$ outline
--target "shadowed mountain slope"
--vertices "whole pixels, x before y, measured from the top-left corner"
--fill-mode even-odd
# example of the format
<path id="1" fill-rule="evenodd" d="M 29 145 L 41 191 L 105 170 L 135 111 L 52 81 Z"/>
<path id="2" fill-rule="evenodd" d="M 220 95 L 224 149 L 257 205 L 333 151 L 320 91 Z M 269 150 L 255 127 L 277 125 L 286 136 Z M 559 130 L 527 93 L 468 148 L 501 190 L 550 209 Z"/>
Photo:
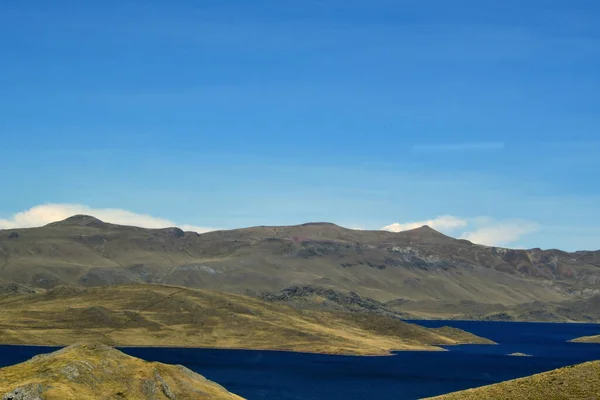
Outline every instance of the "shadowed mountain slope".
<path id="1" fill-rule="evenodd" d="M 205 399 L 220 400 L 241 400 L 242 398 L 229 392 L 221 386 L 184 367 L 144 361 L 124 354 L 117 350 L 101 344 L 76 344 L 52 353 L 37 356 L 23 363 L 0 369 L 0 394 L 3 400 L 65 400 L 110 399 L 197 400 Z"/>
<path id="2" fill-rule="evenodd" d="M 356 293 L 382 302 L 397 299 L 454 301 L 467 300 L 488 303 L 514 304 L 536 301 L 558 301 L 598 292 L 597 285 L 600 281 L 600 251 L 568 253 L 556 250 L 513 250 L 482 246 L 446 236 L 428 227 L 398 233 L 346 229 L 329 223 L 316 223 L 279 227 L 257 227 L 200 234 L 185 232 L 177 228 L 149 229 L 109 224 L 89 216 L 76 216 L 39 228 L 0 231 L 0 280 L 44 288 L 60 285 L 98 286 L 137 283 L 159 283 L 243 293 L 247 290 L 259 292 L 277 292 L 287 287 L 311 285 Z"/>

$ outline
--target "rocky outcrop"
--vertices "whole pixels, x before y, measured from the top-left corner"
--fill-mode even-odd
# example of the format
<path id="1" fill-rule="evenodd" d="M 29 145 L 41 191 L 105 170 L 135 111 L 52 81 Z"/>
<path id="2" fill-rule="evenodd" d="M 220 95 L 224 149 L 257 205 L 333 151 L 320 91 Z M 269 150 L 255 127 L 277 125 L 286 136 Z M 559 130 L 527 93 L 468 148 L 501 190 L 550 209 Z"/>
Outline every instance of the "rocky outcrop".
<path id="1" fill-rule="evenodd" d="M 308 286 L 292 286 L 275 293 L 264 293 L 258 296 L 265 301 L 282 303 L 303 309 L 316 309 L 366 313 L 406 319 L 410 316 L 406 313 L 398 312 L 388 309 L 383 303 L 367 297 L 363 297 L 353 292 L 342 292 L 327 288 Z"/>

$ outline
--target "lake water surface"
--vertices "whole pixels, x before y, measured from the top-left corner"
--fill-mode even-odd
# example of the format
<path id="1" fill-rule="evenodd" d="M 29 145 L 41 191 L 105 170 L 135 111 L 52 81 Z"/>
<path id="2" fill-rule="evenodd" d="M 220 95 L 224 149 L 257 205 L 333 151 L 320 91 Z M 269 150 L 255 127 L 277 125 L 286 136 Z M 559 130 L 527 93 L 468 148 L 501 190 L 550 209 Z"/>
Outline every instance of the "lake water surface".
<path id="1" fill-rule="evenodd" d="M 454 321 L 413 321 L 430 328 L 447 325 L 463 329 L 496 341 L 500 345 L 468 345 L 448 347 L 448 352 L 399 352 L 390 357 L 369 357 L 335 356 L 269 351 L 159 348 L 122 348 L 128 354 L 148 360 L 183 365 L 224 386 L 229 390 L 249 399 L 332 399 L 415 399 L 498 382 L 590 360 L 600 359 L 600 344 L 587 344 L 567 343 L 572 338 L 600 333 L 600 324 L 567 324 Z M 0 367 L 21 362 L 37 354 L 55 350 L 47 347 L 0 346 Z M 513 357 L 506 354 L 521 351 L 534 357 Z"/>

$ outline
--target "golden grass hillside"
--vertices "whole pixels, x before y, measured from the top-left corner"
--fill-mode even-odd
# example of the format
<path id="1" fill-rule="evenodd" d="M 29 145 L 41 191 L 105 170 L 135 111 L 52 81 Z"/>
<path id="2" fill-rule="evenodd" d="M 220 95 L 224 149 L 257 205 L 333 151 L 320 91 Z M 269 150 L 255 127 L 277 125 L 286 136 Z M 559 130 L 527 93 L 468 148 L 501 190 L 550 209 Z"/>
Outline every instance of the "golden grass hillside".
<path id="1" fill-rule="evenodd" d="M 594 361 L 554 370 L 518 379 L 508 381 L 431 398 L 438 400 L 546 400 L 594 400 L 600 398 L 600 361 Z"/>
<path id="2" fill-rule="evenodd" d="M 161 346 L 262 349 L 341 354 L 372 355 L 387 354 L 393 350 L 442 350 L 436 346 L 466 343 L 494 343 L 458 329 L 430 329 L 384 316 L 339 312 L 303 311 L 245 296 L 220 292 L 159 285 L 128 285 L 115 287 L 81 288 L 61 286 L 43 293 L 8 295 L 0 298 L 0 344 L 66 345 L 81 341 L 123 346 Z"/>
<path id="3" fill-rule="evenodd" d="M 238 400 L 243 398 L 229 392 L 221 386 L 184 367 L 146 361 L 126 355 L 119 351 L 104 345 L 94 344 L 76 344 L 49 354 L 39 355 L 23 363 L 0 369 L 0 393 L 3 399 L 85 400 L 90 399 L 108 399 L 199 400 L 204 399 L 221 400 Z"/>

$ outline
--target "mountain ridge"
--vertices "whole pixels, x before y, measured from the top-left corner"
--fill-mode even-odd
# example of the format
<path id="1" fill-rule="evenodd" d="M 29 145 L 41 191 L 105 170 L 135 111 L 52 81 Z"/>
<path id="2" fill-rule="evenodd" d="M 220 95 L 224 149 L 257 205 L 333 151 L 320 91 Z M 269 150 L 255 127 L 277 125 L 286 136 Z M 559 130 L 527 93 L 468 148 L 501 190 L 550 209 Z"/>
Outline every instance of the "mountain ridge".
<path id="1" fill-rule="evenodd" d="M 132 228 L 159 231 L 172 230 L 179 230 L 183 232 L 198 236 L 207 235 L 218 232 L 249 231 L 260 229 L 264 229 L 279 230 L 288 228 L 315 227 L 328 227 L 343 231 L 371 233 L 387 235 L 406 235 L 414 237 L 432 236 L 461 242 L 465 242 L 475 246 L 480 246 L 485 248 L 509 251 L 529 251 L 558 252 L 566 254 L 593 254 L 600 253 L 600 248 L 596 250 L 584 250 L 568 251 L 557 248 L 548 248 L 544 249 L 537 247 L 531 248 L 515 249 L 508 247 L 479 244 L 470 241 L 466 239 L 455 238 L 439 231 L 426 224 L 419 227 L 396 232 L 383 230 L 347 228 L 337 224 L 323 221 L 317 222 L 308 222 L 292 225 L 260 225 L 240 228 L 228 229 L 221 229 L 200 233 L 193 231 L 185 231 L 176 226 L 157 228 L 144 228 L 133 225 L 124 225 L 105 222 L 93 216 L 85 214 L 77 214 L 63 220 L 52 222 L 42 226 L 37 227 L 0 229 L 0 232 L 5 231 L 17 232 L 22 230 L 56 226 L 95 226 Z"/>
<path id="2" fill-rule="evenodd" d="M 600 281 L 600 251 L 582 251 L 570 253 L 557 250 L 518 250 L 477 245 L 466 240 L 449 237 L 427 226 L 401 232 L 373 231 L 347 229 L 331 223 L 318 222 L 289 226 L 262 226 L 202 233 L 186 232 L 178 228 L 151 229 L 105 223 L 91 216 L 78 215 L 42 227 L 34 228 L 0 230 L 0 281 L 45 288 L 61 285 L 95 286 L 134 283 L 161 283 L 242 293 L 249 289 L 261 292 L 275 292 L 291 286 L 312 285 L 353 292 L 384 302 L 396 299 L 456 301 L 469 300 L 490 303 L 515 304 L 536 301 L 561 301 L 598 293 L 597 285 Z"/>

